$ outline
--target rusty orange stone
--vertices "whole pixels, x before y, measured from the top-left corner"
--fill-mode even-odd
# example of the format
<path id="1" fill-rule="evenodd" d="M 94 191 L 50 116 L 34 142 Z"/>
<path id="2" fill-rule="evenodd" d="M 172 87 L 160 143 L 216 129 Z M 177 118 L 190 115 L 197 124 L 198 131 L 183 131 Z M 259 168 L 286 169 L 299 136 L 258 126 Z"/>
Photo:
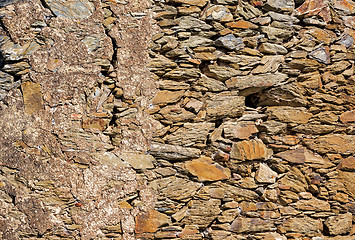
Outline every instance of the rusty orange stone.
<path id="1" fill-rule="evenodd" d="M 355 110 L 351 110 L 353 111 L 348 111 L 341 114 L 340 117 L 340 121 L 343 123 L 355 122 Z"/>
<path id="2" fill-rule="evenodd" d="M 345 159 L 339 164 L 338 168 L 342 169 L 340 170 L 351 171 L 355 171 L 355 157 L 351 156 L 352 157 L 349 157 Z"/>
<path id="3" fill-rule="evenodd" d="M 234 29 L 232 28 L 243 29 L 257 29 L 258 27 L 258 26 L 250 22 L 243 20 L 237 20 L 239 21 L 227 23 L 226 26 L 231 28 Z"/>
<path id="4" fill-rule="evenodd" d="M 202 157 L 198 159 L 188 162 L 185 164 L 185 168 L 193 175 L 197 176 L 199 181 L 215 181 L 220 180 L 229 179 L 231 175 L 230 170 L 219 165 L 220 164 L 213 163 L 212 159 L 207 157 Z"/>
<path id="5" fill-rule="evenodd" d="M 135 219 L 136 225 L 135 232 L 138 233 L 153 233 L 157 231 L 161 226 L 169 224 L 171 221 L 169 217 L 153 209 L 151 209 L 146 212 L 142 212 L 137 215 Z"/>
<path id="6" fill-rule="evenodd" d="M 331 15 L 330 9 L 323 0 L 306 0 L 301 6 L 297 8 L 294 12 L 296 16 L 305 16 L 307 17 L 314 16 L 318 15 L 323 18 L 324 21 L 328 23 L 332 20 Z"/>

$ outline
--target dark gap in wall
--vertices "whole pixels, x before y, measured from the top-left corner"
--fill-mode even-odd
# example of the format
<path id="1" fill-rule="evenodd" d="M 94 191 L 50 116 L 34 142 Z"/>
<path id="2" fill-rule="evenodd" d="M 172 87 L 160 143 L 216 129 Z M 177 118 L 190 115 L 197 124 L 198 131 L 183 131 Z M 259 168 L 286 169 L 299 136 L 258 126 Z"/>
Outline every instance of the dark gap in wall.
<path id="1" fill-rule="evenodd" d="M 260 93 L 254 93 L 256 94 L 251 94 L 245 97 L 245 104 L 247 107 L 256 108 L 259 106 L 260 97 Z"/>

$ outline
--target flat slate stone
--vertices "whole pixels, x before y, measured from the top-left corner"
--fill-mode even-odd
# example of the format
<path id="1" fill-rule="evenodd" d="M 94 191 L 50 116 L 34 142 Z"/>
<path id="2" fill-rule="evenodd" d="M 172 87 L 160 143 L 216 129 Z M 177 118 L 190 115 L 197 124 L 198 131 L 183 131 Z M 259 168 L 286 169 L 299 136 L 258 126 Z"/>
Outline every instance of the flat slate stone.
<path id="1" fill-rule="evenodd" d="M 59 16 L 67 18 L 75 19 L 80 18 L 78 19 L 86 18 L 90 16 L 94 10 L 94 6 L 90 1 L 86 0 L 73 0 L 69 1 L 59 0 L 46 0 L 45 2 L 47 3 L 49 7 L 56 16 L 59 17 Z"/>

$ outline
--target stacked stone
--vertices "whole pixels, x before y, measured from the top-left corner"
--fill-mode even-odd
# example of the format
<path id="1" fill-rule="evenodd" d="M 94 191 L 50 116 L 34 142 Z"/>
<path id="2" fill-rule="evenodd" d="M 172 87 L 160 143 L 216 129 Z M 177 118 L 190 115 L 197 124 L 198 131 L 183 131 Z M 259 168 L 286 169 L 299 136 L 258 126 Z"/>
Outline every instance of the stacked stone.
<path id="1" fill-rule="evenodd" d="M 240 1 L 226 0 L 171 0 L 154 2 L 155 20 L 162 30 L 152 38 L 149 68 L 154 75 L 159 89 L 147 111 L 160 123 L 160 129 L 155 132 L 150 152 L 156 159 L 156 169 L 143 171 L 158 196 L 155 210 L 136 217 L 136 231 L 138 239 L 353 239 L 355 231 L 353 223 L 355 188 L 355 138 L 354 134 L 355 110 L 354 54 L 355 22 L 355 3 L 349 0 L 326 1 L 314 0 L 299 1 L 267 0 Z"/>

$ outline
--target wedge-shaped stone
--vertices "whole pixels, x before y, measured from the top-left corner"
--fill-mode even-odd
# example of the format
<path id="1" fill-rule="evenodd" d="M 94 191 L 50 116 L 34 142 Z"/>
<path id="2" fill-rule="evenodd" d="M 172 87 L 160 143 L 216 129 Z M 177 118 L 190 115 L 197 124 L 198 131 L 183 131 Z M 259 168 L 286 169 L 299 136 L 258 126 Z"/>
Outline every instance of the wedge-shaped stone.
<path id="1" fill-rule="evenodd" d="M 277 173 L 268 167 L 269 166 L 263 163 L 260 163 L 259 168 L 256 173 L 255 180 L 260 183 L 275 183 L 276 179 L 278 175 Z"/>
<path id="2" fill-rule="evenodd" d="M 150 150 L 150 153 L 157 158 L 160 158 L 168 160 L 177 161 L 186 160 L 194 158 L 198 158 L 200 156 L 201 152 L 200 150 L 194 148 L 190 148 L 173 145 L 156 143 L 152 143 Z"/>
<path id="3" fill-rule="evenodd" d="M 252 71 L 252 74 L 271 73 L 272 73 L 276 72 L 281 64 L 282 63 L 284 62 L 284 56 L 280 56 L 276 55 L 278 56 L 265 56 L 262 58 L 260 63 L 263 65 L 260 65 Z"/>
<path id="4" fill-rule="evenodd" d="M 216 163 L 213 163 L 212 159 L 208 157 L 203 157 L 186 163 L 185 164 L 185 168 L 193 175 L 197 176 L 199 181 L 215 181 L 229 179 L 231 175 L 229 168 L 225 168 Z"/>
<path id="5" fill-rule="evenodd" d="M 217 119 L 228 117 L 237 117 L 241 116 L 244 110 L 245 106 L 245 99 L 243 96 L 239 96 L 233 93 L 223 92 L 225 93 L 213 94 L 207 94 L 206 106 L 207 116 L 208 118 Z"/>
<path id="6" fill-rule="evenodd" d="M 274 156 L 280 157 L 287 161 L 291 163 L 298 164 L 304 164 L 304 163 L 311 167 L 316 168 L 325 168 L 334 167 L 334 164 L 332 163 L 328 160 L 321 157 L 321 156 L 310 151 L 305 148 L 297 148 L 299 149 L 285 151 L 277 154 Z"/>
<path id="7" fill-rule="evenodd" d="M 279 180 L 278 181 L 279 185 L 281 185 L 287 188 L 291 191 L 299 193 L 300 192 L 305 192 L 308 185 L 305 177 L 299 169 L 295 167 L 292 167 L 286 174 L 286 175 Z"/>
<path id="8" fill-rule="evenodd" d="M 267 149 L 265 145 L 260 139 L 255 139 L 257 140 L 253 140 L 247 141 L 247 140 L 235 143 L 233 143 L 231 153 L 230 151 L 230 156 L 231 158 L 244 161 L 245 160 L 265 159 L 267 156 Z"/>
<path id="9" fill-rule="evenodd" d="M 234 220 L 232 224 L 231 223 L 230 231 L 238 233 L 242 233 L 257 232 L 271 231 L 275 229 L 275 227 L 271 220 L 265 220 L 258 218 L 249 218 L 239 217 Z"/>
<path id="10" fill-rule="evenodd" d="M 136 225 L 135 232 L 138 233 L 153 233 L 157 231 L 161 226 L 167 225 L 171 223 L 171 218 L 166 215 L 159 212 L 153 209 L 151 209 L 146 212 L 141 212 L 137 215 L 135 219 Z"/>
<path id="11" fill-rule="evenodd" d="M 342 169 L 340 170 L 349 171 L 355 171 L 355 157 L 351 156 L 345 159 L 339 164 L 338 168 Z"/>
<path id="12" fill-rule="evenodd" d="M 220 66 L 210 65 L 205 69 L 208 70 L 204 73 L 209 77 L 210 77 L 223 81 L 228 79 L 241 73 L 237 70 L 229 67 Z"/>
<path id="13" fill-rule="evenodd" d="M 206 122 L 202 123 L 185 123 L 183 126 L 173 133 L 165 137 L 164 139 L 168 144 L 186 146 L 192 146 L 198 144 L 205 144 L 207 139 L 208 134 L 214 127 L 214 123 L 209 123 Z"/>
<path id="14" fill-rule="evenodd" d="M 201 183 L 197 183 L 184 178 L 180 178 L 173 176 L 165 178 L 155 180 L 150 183 L 150 187 L 154 189 L 156 193 L 160 195 L 171 199 L 174 200 L 186 202 L 190 200 L 196 193 L 196 192 L 202 185 Z"/>
<path id="15" fill-rule="evenodd" d="M 253 134 L 258 132 L 258 130 L 256 127 L 254 122 L 250 122 L 244 121 L 246 122 L 229 122 L 223 123 L 223 125 L 224 137 L 228 139 L 249 139 L 249 137 Z"/>
<path id="16" fill-rule="evenodd" d="M 225 81 L 226 85 L 229 89 L 246 90 L 247 88 L 247 95 L 260 91 L 263 89 L 271 87 L 276 86 L 284 82 L 289 77 L 285 74 L 281 73 L 277 73 L 271 74 L 272 73 L 268 73 L 266 74 L 242 76 L 240 76 L 234 77 L 229 80 Z"/>

